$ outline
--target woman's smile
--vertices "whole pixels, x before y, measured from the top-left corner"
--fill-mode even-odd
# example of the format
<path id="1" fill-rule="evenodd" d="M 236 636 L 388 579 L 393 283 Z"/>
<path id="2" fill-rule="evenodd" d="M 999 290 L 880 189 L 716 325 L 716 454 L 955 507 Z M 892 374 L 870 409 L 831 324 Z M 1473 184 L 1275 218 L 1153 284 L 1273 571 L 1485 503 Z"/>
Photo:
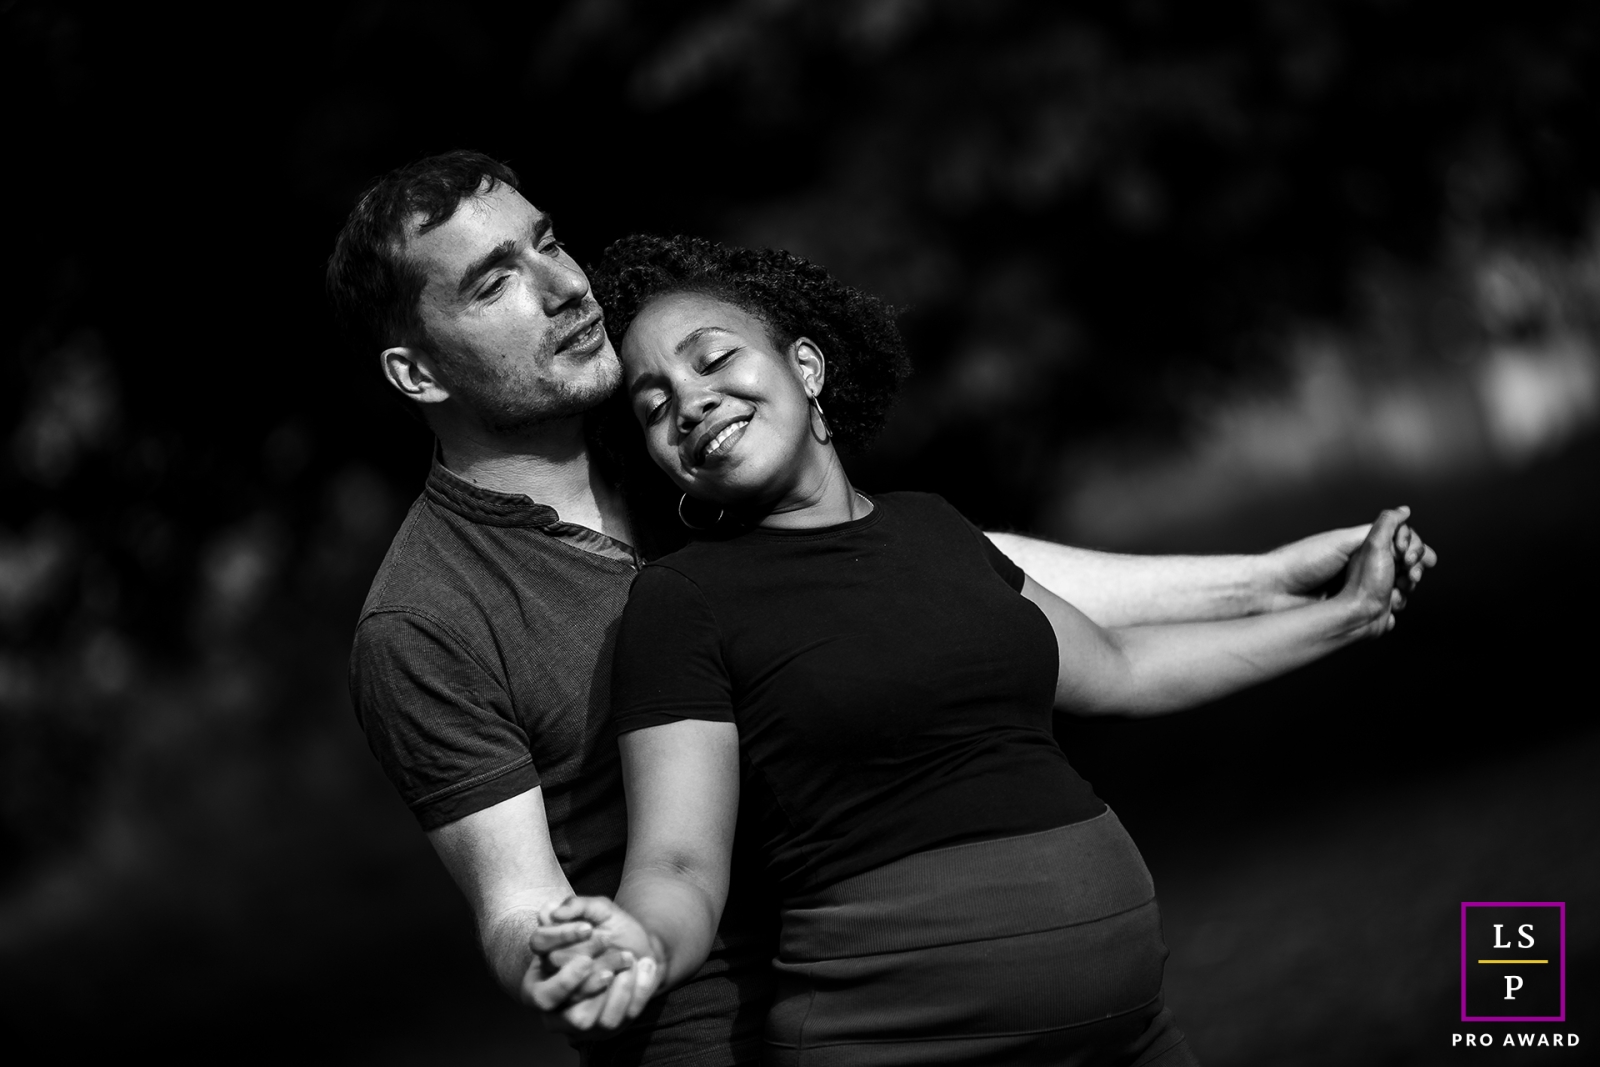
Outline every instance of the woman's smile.
<path id="1" fill-rule="evenodd" d="M 699 436 L 699 442 L 694 449 L 694 465 L 700 466 L 718 462 L 727 457 L 751 420 L 751 415 L 734 417 L 714 424 Z"/>

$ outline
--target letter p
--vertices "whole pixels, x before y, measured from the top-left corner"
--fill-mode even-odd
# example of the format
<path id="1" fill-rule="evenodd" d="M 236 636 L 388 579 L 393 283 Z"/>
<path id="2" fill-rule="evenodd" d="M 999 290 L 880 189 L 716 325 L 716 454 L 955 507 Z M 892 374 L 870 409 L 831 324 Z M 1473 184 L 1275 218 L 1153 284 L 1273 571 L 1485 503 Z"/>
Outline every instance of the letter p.
<path id="1" fill-rule="evenodd" d="M 1507 990 L 1505 999 L 1509 1000 L 1514 998 L 1514 994 L 1523 987 L 1524 981 L 1520 976 L 1508 975 L 1505 978 Z"/>

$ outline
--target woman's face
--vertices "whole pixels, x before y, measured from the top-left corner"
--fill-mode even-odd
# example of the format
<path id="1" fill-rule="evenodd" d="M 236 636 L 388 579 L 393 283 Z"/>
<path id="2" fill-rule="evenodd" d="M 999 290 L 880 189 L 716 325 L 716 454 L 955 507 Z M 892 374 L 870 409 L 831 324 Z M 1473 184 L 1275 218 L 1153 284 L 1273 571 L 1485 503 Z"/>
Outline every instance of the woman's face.
<path id="1" fill-rule="evenodd" d="M 779 350 L 761 319 L 719 298 L 693 293 L 666 294 L 649 302 L 631 322 L 620 349 L 625 385 L 654 461 L 689 495 L 726 506 L 781 506 L 787 499 L 801 499 L 824 472 L 833 449 L 812 433 L 810 397 L 822 388 L 824 368 L 821 353 L 804 337 Z"/>

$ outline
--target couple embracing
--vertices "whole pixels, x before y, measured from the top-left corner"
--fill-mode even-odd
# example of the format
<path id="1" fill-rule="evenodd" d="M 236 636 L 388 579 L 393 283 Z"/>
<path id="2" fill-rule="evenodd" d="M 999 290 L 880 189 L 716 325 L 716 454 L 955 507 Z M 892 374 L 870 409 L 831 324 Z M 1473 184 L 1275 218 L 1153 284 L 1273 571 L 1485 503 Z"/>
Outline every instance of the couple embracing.
<path id="1" fill-rule="evenodd" d="M 1194 1064 L 1161 997 L 1165 948 L 1151 879 L 1128 833 L 1072 767 L 1051 733 L 1053 713 L 1142 715 L 1178 711 L 1243 688 L 1385 631 L 1434 557 L 1397 508 L 1366 526 L 1321 533 L 1261 556 L 1119 557 L 978 530 L 936 495 L 862 492 L 849 483 L 838 450 L 869 443 L 909 365 L 890 308 L 786 251 L 732 249 L 696 238 L 625 237 L 586 275 L 502 163 L 457 151 L 392 171 L 364 194 L 340 234 L 327 273 L 333 302 L 438 439 L 431 471 L 379 571 L 357 625 L 351 668 L 352 702 L 374 752 L 473 908 L 485 956 L 502 987 L 575 1036 L 586 1063 L 597 1065 Z"/>

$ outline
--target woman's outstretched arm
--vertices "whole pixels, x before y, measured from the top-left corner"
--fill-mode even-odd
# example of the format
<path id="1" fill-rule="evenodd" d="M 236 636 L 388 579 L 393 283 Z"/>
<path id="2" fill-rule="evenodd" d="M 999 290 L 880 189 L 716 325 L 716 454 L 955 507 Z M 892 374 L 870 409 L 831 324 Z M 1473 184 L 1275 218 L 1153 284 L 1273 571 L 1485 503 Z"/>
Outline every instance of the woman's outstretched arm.
<path id="1" fill-rule="evenodd" d="M 705 962 L 726 901 L 738 802 L 738 733 L 733 723 L 689 719 L 627 732 L 619 739 L 629 820 L 628 848 L 620 886 L 614 902 L 603 897 L 573 897 L 549 912 L 530 940 L 552 976 L 550 998 L 566 993 L 558 979 L 573 959 L 621 954 L 626 968 L 617 973 L 608 988 L 594 993 L 595 981 L 580 989 L 561 1013 L 566 1024 L 576 1030 L 612 1030 L 638 1015 L 652 995 L 689 977 Z"/>
<path id="2" fill-rule="evenodd" d="M 1246 555 L 1130 555 L 1078 548 L 1015 534 L 987 532 L 988 538 L 1041 586 L 1070 603 L 1100 626 L 1116 627 L 1238 618 L 1299 607 L 1319 600 L 1326 585 L 1337 580 L 1371 529 L 1366 525 L 1317 533 L 1265 553 Z M 1397 584 L 1408 595 L 1437 561 L 1435 552 L 1409 529 L 1401 548 L 1407 559 Z"/>
<path id="3" fill-rule="evenodd" d="M 1393 624 L 1393 609 L 1404 597 L 1396 585 L 1396 568 L 1406 566 L 1404 551 L 1396 542 L 1409 511 L 1402 509 L 1382 512 L 1352 556 L 1344 587 L 1334 597 L 1271 614 L 1224 621 L 1103 629 L 1067 603 L 1029 579 L 1022 592 L 1043 610 L 1056 633 L 1061 655 L 1057 694 L 1058 708 L 1085 713 L 1157 714 L 1195 706 L 1291 671 L 1358 640 L 1386 632 Z"/>

